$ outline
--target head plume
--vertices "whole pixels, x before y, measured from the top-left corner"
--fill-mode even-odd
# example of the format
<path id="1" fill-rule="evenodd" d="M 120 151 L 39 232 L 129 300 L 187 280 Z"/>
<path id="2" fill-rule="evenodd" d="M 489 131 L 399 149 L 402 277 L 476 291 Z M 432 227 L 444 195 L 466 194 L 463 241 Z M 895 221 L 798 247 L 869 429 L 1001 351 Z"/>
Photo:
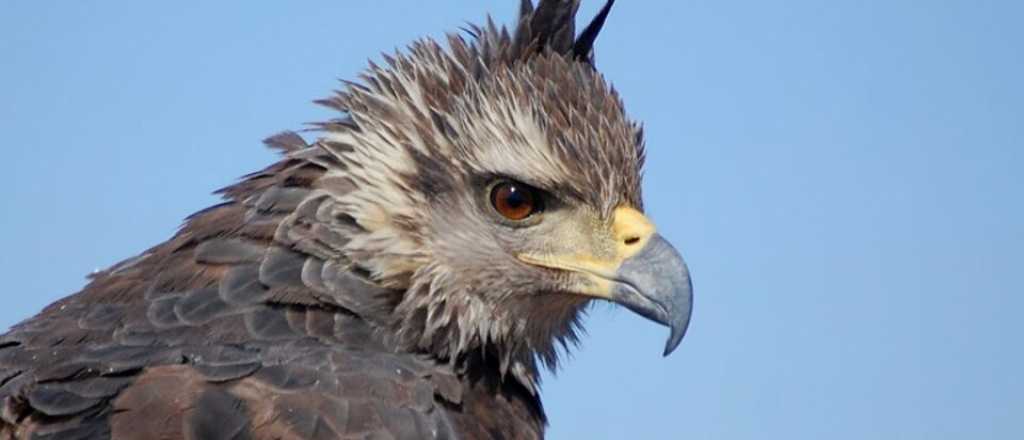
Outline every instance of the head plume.
<path id="1" fill-rule="evenodd" d="M 549 51 L 573 58 L 582 62 L 592 63 L 593 45 L 604 24 L 615 0 L 608 0 L 598 14 L 577 37 L 575 30 L 576 16 L 581 0 L 541 0 L 538 6 L 534 7 L 531 0 L 522 0 L 519 19 L 515 31 L 513 52 L 524 58 L 538 52 Z"/>

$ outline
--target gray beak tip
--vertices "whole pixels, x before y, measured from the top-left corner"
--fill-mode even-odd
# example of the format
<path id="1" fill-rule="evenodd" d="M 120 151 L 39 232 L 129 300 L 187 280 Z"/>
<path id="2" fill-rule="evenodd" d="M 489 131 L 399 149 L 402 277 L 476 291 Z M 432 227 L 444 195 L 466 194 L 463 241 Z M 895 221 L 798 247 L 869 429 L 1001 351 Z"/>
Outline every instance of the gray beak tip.
<path id="1" fill-rule="evenodd" d="M 673 328 L 667 341 L 663 353 L 663 357 L 666 357 L 672 353 L 680 344 L 682 340 L 685 335 L 685 329 L 680 330 L 677 328 Z"/>
<path id="2" fill-rule="evenodd" d="M 688 328 L 690 311 L 687 310 L 685 319 L 681 319 L 677 322 L 670 325 L 671 330 L 670 335 L 666 343 L 663 355 L 666 357 L 674 351 L 679 346 L 685 335 Z"/>
<path id="3" fill-rule="evenodd" d="M 676 296 L 679 300 L 676 305 L 675 316 L 669 318 L 670 335 L 666 343 L 663 355 L 667 357 L 670 354 L 679 346 L 687 331 L 689 324 L 692 311 L 692 284 L 687 270 L 685 288 L 686 293 Z"/>

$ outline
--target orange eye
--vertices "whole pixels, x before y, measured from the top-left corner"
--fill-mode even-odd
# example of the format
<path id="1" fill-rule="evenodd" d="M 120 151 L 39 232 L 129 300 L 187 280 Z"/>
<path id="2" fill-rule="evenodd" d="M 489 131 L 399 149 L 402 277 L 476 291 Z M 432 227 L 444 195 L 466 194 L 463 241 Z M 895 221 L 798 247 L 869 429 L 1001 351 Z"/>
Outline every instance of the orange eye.
<path id="1" fill-rule="evenodd" d="M 492 205 L 498 213 L 510 220 L 523 220 L 539 210 L 541 201 L 536 189 L 524 184 L 516 182 L 503 182 L 494 186 L 490 196 Z"/>

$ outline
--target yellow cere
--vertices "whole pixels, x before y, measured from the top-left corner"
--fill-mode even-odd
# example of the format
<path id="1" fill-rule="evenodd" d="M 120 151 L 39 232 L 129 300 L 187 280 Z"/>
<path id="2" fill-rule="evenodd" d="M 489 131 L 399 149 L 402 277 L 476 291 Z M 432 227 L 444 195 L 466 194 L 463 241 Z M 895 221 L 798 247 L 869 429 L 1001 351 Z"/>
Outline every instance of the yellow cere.
<path id="1" fill-rule="evenodd" d="M 615 243 L 616 255 L 610 260 L 597 258 L 593 255 L 583 254 L 555 255 L 542 255 L 520 254 L 517 258 L 527 263 L 548 268 L 573 271 L 587 275 L 575 289 L 577 293 L 606 299 L 610 298 L 612 286 L 611 280 L 615 278 L 615 273 L 624 261 L 639 252 L 655 232 L 655 227 L 645 215 L 631 207 L 619 207 L 614 211 L 610 237 Z"/>

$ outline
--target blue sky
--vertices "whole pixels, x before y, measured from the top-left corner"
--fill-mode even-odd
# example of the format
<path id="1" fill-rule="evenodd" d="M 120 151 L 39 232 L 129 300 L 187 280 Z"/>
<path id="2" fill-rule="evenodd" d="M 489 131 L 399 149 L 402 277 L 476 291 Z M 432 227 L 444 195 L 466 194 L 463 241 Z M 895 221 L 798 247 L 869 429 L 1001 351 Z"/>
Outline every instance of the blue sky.
<path id="1" fill-rule="evenodd" d="M 557 376 L 545 379 L 544 397 L 551 421 L 550 438 L 789 439 L 912 439 L 1021 438 L 1024 434 L 1023 291 L 1020 280 L 1024 235 L 1024 27 L 1024 3 L 1008 1 L 624 1 L 619 2 L 597 47 L 599 66 L 625 97 L 630 114 L 647 124 L 649 160 L 644 187 L 648 212 L 686 257 L 693 272 L 696 300 L 691 330 L 675 355 L 660 357 L 667 330 L 611 306 L 598 307 L 587 320 L 588 336 Z M 4 281 L 0 327 L 12 324 L 83 285 L 84 276 L 167 238 L 187 214 L 216 202 L 210 192 L 274 160 L 259 142 L 265 136 L 330 116 L 310 103 L 357 74 L 368 60 L 421 36 L 437 36 L 491 13 L 502 23 L 512 20 L 517 1 L 434 0 L 370 2 L 179 2 L 175 7 L 137 2 L 7 2 L 0 11 L 0 143 L 5 160 L 4 215 L 0 217 L 0 276 Z M 586 1 L 582 15 L 590 16 L 599 5 Z"/>

